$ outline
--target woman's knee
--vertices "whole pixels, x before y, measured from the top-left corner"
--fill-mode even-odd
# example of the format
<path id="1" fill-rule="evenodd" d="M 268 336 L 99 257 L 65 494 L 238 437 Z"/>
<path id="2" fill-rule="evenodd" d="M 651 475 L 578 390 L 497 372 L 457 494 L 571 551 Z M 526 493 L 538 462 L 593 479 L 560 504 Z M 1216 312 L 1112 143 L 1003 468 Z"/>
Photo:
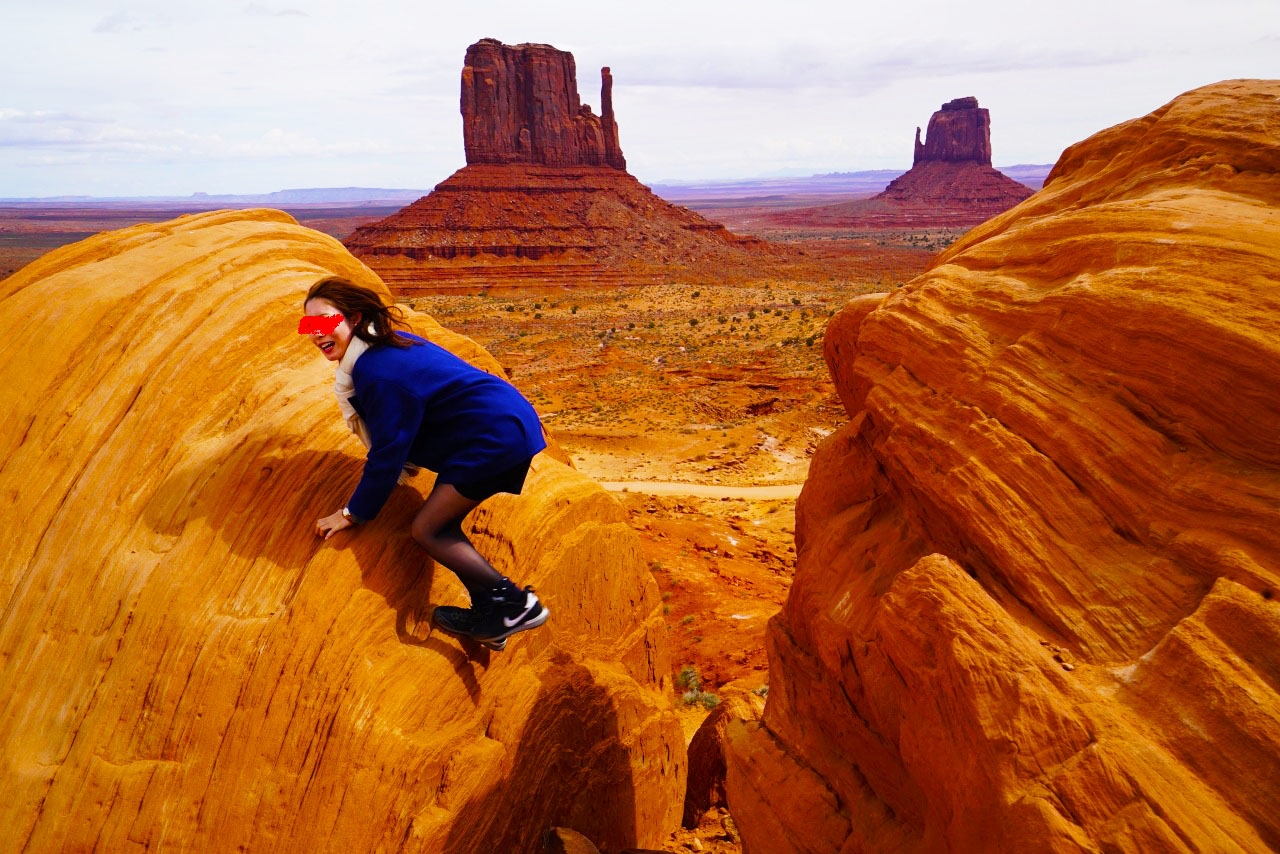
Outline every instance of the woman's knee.
<path id="1" fill-rule="evenodd" d="M 415 518 L 411 526 L 411 533 L 416 542 L 430 553 L 437 549 L 460 539 L 465 539 L 461 529 L 460 520 L 447 521 L 442 524 L 433 524 L 429 521 L 419 518 Z"/>

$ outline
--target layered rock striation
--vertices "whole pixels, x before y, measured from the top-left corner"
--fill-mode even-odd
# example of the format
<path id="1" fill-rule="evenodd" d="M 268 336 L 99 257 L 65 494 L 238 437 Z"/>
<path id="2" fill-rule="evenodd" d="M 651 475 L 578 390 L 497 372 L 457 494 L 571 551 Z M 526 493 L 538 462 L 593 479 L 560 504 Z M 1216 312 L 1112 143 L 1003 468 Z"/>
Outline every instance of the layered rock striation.
<path id="1" fill-rule="evenodd" d="M 602 69 L 602 115 L 598 117 L 579 101 L 573 55 L 544 44 L 507 45 L 485 38 L 468 48 L 462 75 L 461 100 L 467 165 L 434 188 L 432 193 L 386 219 L 359 228 L 344 241 L 349 249 L 377 272 L 397 293 L 497 285 L 647 282 L 673 267 L 748 261 L 764 249 L 762 241 L 740 237 L 696 213 L 663 201 L 626 171 L 612 101 L 612 76 L 608 67 Z"/>
<path id="2" fill-rule="evenodd" d="M 1037 196 L 967 234 L 920 277 L 896 293 L 857 298 L 832 319 L 824 352 L 851 421 L 819 447 L 797 509 L 798 571 L 787 602 L 769 629 L 770 689 L 763 723 L 730 727 L 726 751 L 728 800 L 748 852 L 951 851 L 1262 851 L 1280 846 L 1280 385 L 1280 81 L 1230 81 L 1189 92 L 1147 116 L 1110 128 L 1066 150 Z"/>
<path id="3" fill-rule="evenodd" d="M 924 143 L 917 127 L 912 169 L 893 180 L 884 191 L 872 198 L 788 211 L 769 216 L 768 221 L 776 225 L 857 228 L 968 227 L 997 216 L 1030 196 L 1033 190 L 992 168 L 989 111 L 980 107 L 973 96 L 947 101 L 930 119 Z"/>
<path id="4" fill-rule="evenodd" d="M 468 518 L 469 535 L 501 570 L 535 587 L 554 613 L 546 627 L 511 639 L 506 652 L 491 654 L 430 630 L 431 607 L 467 601 L 451 572 L 435 567 L 408 535 L 408 525 L 431 482 L 427 472 L 396 491 L 377 520 L 325 542 L 314 536 L 314 520 L 340 506 L 359 477 L 364 452 L 342 422 L 332 394 L 332 369 L 295 330 L 304 290 L 322 275 L 337 274 L 382 291 L 383 284 L 335 241 L 273 211 L 210 213 L 103 234 L 50 253 L 0 284 L 0 322 L 24 329 L 25 344 L 0 351 L 6 381 L 0 417 L 0 602 L 0 742 L 5 745 L 0 775 L 0 850 L 374 851 L 474 852 L 539 850 L 548 826 L 573 827 L 607 851 L 657 844 L 681 819 L 685 754 L 683 736 L 666 695 L 670 669 L 658 595 L 624 511 L 604 490 L 557 460 L 555 448 L 537 458 L 523 495 L 494 497 Z M 413 313 L 413 329 L 490 371 L 501 368 L 475 343 Z"/>

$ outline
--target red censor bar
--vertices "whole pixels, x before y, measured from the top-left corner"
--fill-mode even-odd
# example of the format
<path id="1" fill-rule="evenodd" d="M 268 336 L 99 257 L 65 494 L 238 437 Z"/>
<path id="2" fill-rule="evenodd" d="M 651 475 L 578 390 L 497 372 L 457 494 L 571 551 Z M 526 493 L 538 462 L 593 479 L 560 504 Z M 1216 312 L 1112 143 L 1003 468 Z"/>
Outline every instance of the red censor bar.
<path id="1" fill-rule="evenodd" d="M 314 334 L 327 335 L 332 334 L 345 318 L 340 314 L 317 316 L 304 316 L 299 319 L 298 333 L 303 335 Z"/>

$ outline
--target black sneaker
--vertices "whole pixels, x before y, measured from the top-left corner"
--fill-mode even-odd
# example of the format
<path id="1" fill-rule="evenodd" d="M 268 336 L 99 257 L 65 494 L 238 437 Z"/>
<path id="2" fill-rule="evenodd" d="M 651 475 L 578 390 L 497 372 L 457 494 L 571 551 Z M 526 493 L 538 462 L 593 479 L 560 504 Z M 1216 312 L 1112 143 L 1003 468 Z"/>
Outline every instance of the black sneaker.
<path id="1" fill-rule="evenodd" d="M 433 613 L 433 621 L 442 629 L 450 633 L 476 640 L 488 648 L 495 651 L 505 650 L 506 642 L 505 638 L 494 640 L 475 637 L 474 629 L 477 618 L 477 612 L 472 609 L 466 609 L 454 606 L 438 606 Z"/>
<path id="2" fill-rule="evenodd" d="M 541 626 L 549 618 L 549 610 L 543 605 L 530 587 L 520 590 L 512 586 L 509 590 L 494 592 L 490 607 L 476 610 L 471 635 L 482 641 L 494 642 L 505 639 L 512 634 Z"/>

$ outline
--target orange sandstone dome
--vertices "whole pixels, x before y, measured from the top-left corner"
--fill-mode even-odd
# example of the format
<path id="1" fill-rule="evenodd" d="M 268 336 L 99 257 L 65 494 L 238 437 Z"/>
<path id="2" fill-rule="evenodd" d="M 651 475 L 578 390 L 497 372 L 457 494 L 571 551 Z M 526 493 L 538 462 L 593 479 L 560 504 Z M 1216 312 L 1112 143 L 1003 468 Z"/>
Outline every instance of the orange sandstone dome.
<path id="1" fill-rule="evenodd" d="M 334 241 L 275 211 L 209 213 L 103 234 L 51 253 L 0 283 L 0 320 L 21 342 L 0 350 L 5 381 L 0 409 L 0 592 L 6 605 L 0 627 L 1 850 L 374 851 L 530 851 L 552 824 L 576 829 L 610 850 L 657 843 L 680 820 L 685 742 L 664 691 L 669 668 L 658 595 L 621 507 L 599 487 L 545 453 L 537 458 L 523 496 L 498 496 L 471 516 L 472 537 L 500 568 L 517 566 L 555 611 L 546 628 L 513 640 L 504 654 L 466 653 L 455 639 L 430 631 L 430 606 L 466 601 L 450 572 L 437 571 L 408 535 L 408 522 L 429 485 L 428 473 L 398 489 L 378 519 L 356 534 L 323 542 L 313 535 L 314 520 L 343 503 L 359 475 L 363 450 L 342 423 L 331 392 L 333 371 L 295 331 L 305 288 L 326 273 L 342 275 L 386 293 L 382 282 Z M 413 328 L 487 370 L 501 370 L 480 347 L 415 313 Z"/>
<path id="2" fill-rule="evenodd" d="M 922 851 L 1257 851 L 1280 848 L 1280 237 L 1280 81 L 1229 81 L 1190 92 L 1146 116 L 1104 131 L 1066 150 L 1039 194 L 968 234 L 899 292 L 856 299 L 832 319 L 825 354 L 851 421 L 819 448 L 797 510 L 798 572 L 787 602 L 769 632 L 771 688 L 763 722 L 730 729 L 726 793 L 747 850 L 777 852 Z"/>

